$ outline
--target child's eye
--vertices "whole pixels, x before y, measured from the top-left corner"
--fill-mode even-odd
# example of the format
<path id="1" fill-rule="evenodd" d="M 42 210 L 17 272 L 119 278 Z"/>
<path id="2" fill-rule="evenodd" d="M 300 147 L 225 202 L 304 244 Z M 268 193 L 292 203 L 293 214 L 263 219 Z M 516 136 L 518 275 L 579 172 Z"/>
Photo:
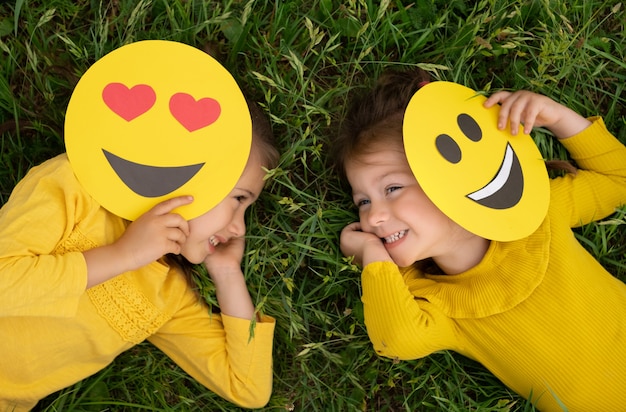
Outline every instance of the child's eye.
<path id="1" fill-rule="evenodd" d="M 359 208 L 370 203 L 371 202 L 367 199 L 362 199 L 355 202 L 357 208 Z"/>
<path id="2" fill-rule="evenodd" d="M 235 199 L 240 203 L 244 203 L 247 199 L 247 197 L 243 195 L 239 195 L 241 196 L 236 196 Z"/>
<path id="3" fill-rule="evenodd" d="M 387 188 L 386 189 L 386 193 L 390 193 L 400 189 L 403 187 L 401 186 L 391 186 Z"/>

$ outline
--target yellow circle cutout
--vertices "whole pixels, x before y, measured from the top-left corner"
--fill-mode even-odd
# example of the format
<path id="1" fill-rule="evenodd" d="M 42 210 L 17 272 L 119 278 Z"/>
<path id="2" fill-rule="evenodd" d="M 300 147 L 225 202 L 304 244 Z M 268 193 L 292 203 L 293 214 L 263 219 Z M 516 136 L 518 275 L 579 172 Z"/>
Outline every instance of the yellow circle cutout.
<path id="1" fill-rule="evenodd" d="M 171 41 L 148 40 L 125 45 L 107 54 L 90 67 L 80 79 L 70 99 L 65 120 L 65 141 L 67 154 L 75 175 L 91 196 L 110 212 L 129 220 L 134 220 L 161 201 L 180 195 L 194 195 L 194 202 L 175 211 L 188 220 L 207 212 L 227 196 L 241 176 L 249 155 L 252 136 L 251 118 L 244 96 L 231 74 L 211 56 L 191 46 Z"/>
<path id="2" fill-rule="evenodd" d="M 434 204 L 451 219 L 467 230 L 484 238 L 502 241 L 509 241 L 526 237 L 535 231 L 546 216 L 549 200 L 549 180 L 542 156 L 531 137 L 520 133 L 516 136 L 497 128 L 498 105 L 487 110 L 482 103 L 487 99 L 471 89 L 456 83 L 438 81 L 427 84 L 415 93 L 406 109 L 403 126 L 404 145 L 409 164 L 421 187 Z"/>

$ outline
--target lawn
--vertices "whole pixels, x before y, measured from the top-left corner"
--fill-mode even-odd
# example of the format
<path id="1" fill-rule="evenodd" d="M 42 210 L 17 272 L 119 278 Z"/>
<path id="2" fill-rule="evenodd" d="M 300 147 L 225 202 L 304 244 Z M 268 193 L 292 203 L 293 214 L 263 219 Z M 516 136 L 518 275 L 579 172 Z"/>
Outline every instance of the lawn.
<path id="1" fill-rule="evenodd" d="M 145 0 L 111 1 L 82 0 L 12 1 L 0 0 L 0 205 L 6 201 L 12 189 L 30 167 L 63 151 L 63 120 L 69 97 L 80 75 L 100 57 L 123 44 L 144 39 L 174 40 L 195 46 L 216 56 L 269 113 L 282 155 L 279 167 L 271 171 L 267 190 L 247 215 L 249 229 L 244 267 L 252 297 L 259 310 L 276 318 L 273 396 L 264 411 L 532 411 L 533 406 L 506 388 L 482 366 L 455 353 L 441 352 L 420 360 L 396 362 L 374 354 L 363 323 L 359 271 L 338 249 L 338 232 L 356 217 L 349 193 L 330 169 L 329 144 L 338 129 L 349 95 L 370 84 L 387 67 L 421 66 L 436 79 L 454 81 L 485 92 L 501 89 L 527 89 L 548 95 L 586 116 L 602 115 L 609 129 L 626 143 L 626 4 L 613 0 L 486 0 L 474 2 L 455 0 L 394 1 L 348 0 L 271 1 Z M 238 409 L 198 384 L 147 342 L 129 351 L 100 373 L 40 401 L 36 411 L 233 411 Z M 580 241 L 616 276 L 626 281 L 626 216 L 623 211 L 602 222 L 577 230 Z M 545 158 L 565 158 L 565 153 L 544 129 L 533 134 Z M 212 304 L 216 304 L 211 283 L 205 278 L 198 278 L 199 291 Z"/>

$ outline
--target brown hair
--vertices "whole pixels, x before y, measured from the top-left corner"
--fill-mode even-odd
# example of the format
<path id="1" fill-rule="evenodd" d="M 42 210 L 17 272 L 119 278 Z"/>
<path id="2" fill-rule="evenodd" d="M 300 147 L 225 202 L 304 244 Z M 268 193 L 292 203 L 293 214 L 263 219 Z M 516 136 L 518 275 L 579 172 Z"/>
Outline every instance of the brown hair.
<path id="1" fill-rule="evenodd" d="M 430 77 L 427 72 L 418 68 L 402 71 L 394 70 L 388 70 L 381 75 L 372 89 L 354 99 L 342 123 L 339 135 L 333 144 L 333 163 L 337 172 L 345 179 L 345 165 L 348 160 L 371 151 L 374 144 L 386 144 L 403 151 L 402 134 L 402 123 L 405 110 L 411 98 L 419 88 L 430 81 Z"/>
<path id="2" fill-rule="evenodd" d="M 261 161 L 264 167 L 268 169 L 272 169 L 278 166 L 280 155 L 275 143 L 270 121 L 258 104 L 249 99 L 246 99 L 250 113 L 252 122 L 252 146 L 251 151 L 257 151 L 261 156 Z M 200 275 L 197 266 L 191 263 L 182 255 L 169 254 L 165 256 L 165 261 L 172 266 L 178 267 L 181 271 L 191 289 L 197 292 L 197 285 L 193 277 Z"/>
<path id="3" fill-rule="evenodd" d="M 247 102 L 252 121 L 252 150 L 256 150 L 262 155 L 261 159 L 264 166 L 268 169 L 272 169 L 278 166 L 280 155 L 275 143 L 273 133 L 269 119 L 257 103 L 247 99 Z"/>

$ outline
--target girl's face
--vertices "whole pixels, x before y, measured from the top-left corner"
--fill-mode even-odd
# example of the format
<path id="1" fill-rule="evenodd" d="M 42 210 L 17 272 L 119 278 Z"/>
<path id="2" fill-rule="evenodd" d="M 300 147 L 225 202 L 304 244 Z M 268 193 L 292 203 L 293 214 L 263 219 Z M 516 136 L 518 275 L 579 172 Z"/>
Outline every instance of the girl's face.
<path id="1" fill-rule="evenodd" d="M 213 253 L 218 244 L 227 242 L 232 238 L 244 236 L 246 229 L 244 215 L 246 210 L 258 197 L 264 185 L 263 179 L 265 175 L 259 155 L 253 152 L 250 157 L 242 175 L 234 188 L 226 198 L 209 211 L 189 221 L 190 234 L 182 247 L 181 254 L 191 263 L 202 263 L 207 256 Z"/>
<path id="2" fill-rule="evenodd" d="M 445 260 L 453 258 L 459 240 L 473 236 L 448 218 L 432 203 L 422 190 L 411 170 L 405 155 L 402 151 L 381 144 L 371 153 L 361 155 L 346 162 L 346 174 L 353 191 L 353 200 L 358 208 L 361 226 L 364 232 L 372 233 L 380 238 L 391 257 L 398 266 L 405 267 L 425 258 L 432 257 L 439 264 L 445 265 Z"/>

